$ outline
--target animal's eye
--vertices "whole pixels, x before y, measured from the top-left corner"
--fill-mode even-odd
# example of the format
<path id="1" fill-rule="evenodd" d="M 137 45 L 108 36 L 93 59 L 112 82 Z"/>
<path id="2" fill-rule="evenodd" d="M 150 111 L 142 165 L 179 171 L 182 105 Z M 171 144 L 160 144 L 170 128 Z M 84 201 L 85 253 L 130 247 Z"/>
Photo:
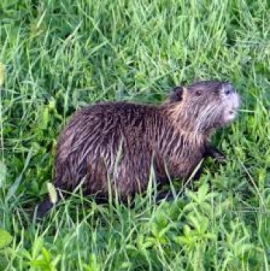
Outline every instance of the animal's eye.
<path id="1" fill-rule="evenodd" d="M 196 90 L 195 94 L 197 95 L 195 96 L 199 96 L 203 93 L 202 92 L 201 90 Z"/>

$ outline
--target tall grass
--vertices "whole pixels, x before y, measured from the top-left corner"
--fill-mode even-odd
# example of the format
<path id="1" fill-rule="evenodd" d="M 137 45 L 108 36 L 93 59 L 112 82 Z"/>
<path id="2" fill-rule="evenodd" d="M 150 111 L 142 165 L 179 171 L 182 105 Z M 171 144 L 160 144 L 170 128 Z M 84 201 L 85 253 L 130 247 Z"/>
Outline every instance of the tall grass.
<path id="1" fill-rule="evenodd" d="M 38 1 L 2 0 L 0 6 L 0 61 L 5 67 L 5 84 L 1 87 L 0 100 L 0 270 L 85 270 L 269 270 L 270 234 L 270 150 L 269 146 L 270 136 L 269 110 L 270 106 L 270 6 L 267 0 L 250 1 L 246 0 L 205 1 L 167 0 L 146 1 L 108 0 L 92 1 L 50 0 Z M 198 79 L 212 78 L 231 81 L 242 97 L 242 109 L 236 122 L 231 126 L 217 133 L 212 141 L 226 152 L 227 164 L 218 166 L 208 160 L 201 179 L 194 183 L 194 190 L 185 190 L 173 201 L 154 204 L 150 196 L 137 196 L 135 204 L 132 208 L 119 204 L 98 205 L 89 198 L 74 195 L 55 210 L 41 223 L 34 221 L 32 215 L 34 208 L 46 192 L 46 183 L 52 180 L 53 156 L 57 136 L 69 117 L 77 108 L 99 100 L 129 100 L 150 103 L 159 103 L 174 85 L 186 84 Z"/>

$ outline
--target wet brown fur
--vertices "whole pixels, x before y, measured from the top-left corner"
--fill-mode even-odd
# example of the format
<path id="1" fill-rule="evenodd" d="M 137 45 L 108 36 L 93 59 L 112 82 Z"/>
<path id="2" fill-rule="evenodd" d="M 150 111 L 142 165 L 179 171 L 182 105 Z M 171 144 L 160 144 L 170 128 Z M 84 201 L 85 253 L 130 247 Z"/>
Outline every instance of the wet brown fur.
<path id="1" fill-rule="evenodd" d="M 83 181 L 82 187 L 85 195 L 94 194 L 107 198 L 110 190 L 117 191 L 119 198 L 124 200 L 138 192 L 145 190 L 148 184 L 150 171 L 153 165 L 156 180 L 161 183 L 168 182 L 167 171 L 171 178 L 187 179 L 206 154 L 215 157 L 210 152 L 215 151 L 222 156 L 217 150 L 211 148 L 208 142 L 213 130 L 224 125 L 220 106 L 221 100 L 220 90 L 223 82 L 215 81 L 205 81 L 196 83 L 186 88 L 177 87 L 163 104 L 156 106 L 136 104 L 124 102 L 109 102 L 92 105 L 76 112 L 61 134 L 58 140 L 55 161 L 55 169 L 54 184 L 56 188 L 72 191 Z M 39 216 L 43 216 L 52 206 L 47 198 L 39 208 Z M 203 116 L 200 115 L 207 104 L 208 108 Z"/>

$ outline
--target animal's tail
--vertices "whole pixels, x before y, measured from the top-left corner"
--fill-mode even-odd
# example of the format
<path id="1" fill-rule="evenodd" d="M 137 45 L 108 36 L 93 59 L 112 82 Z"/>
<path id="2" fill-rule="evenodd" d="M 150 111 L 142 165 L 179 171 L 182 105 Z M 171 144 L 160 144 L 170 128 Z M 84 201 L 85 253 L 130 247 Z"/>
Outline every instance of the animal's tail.
<path id="1" fill-rule="evenodd" d="M 37 206 L 36 218 L 38 219 L 42 219 L 50 210 L 53 206 L 54 205 L 51 201 L 49 197 L 50 196 L 46 196 L 46 199 Z"/>
<path id="2" fill-rule="evenodd" d="M 37 209 L 35 214 L 37 219 L 41 219 L 51 210 L 53 206 L 59 202 L 60 198 L 60 193 L 59 189 L 61 189 L 59 183 L 58 185 L 57 179 L 54 179 L 54 186 L 56 194 L 57 194 L 56 201 L 55 203 L 52 202 L 50 198 L 49 193 L 47 194 L 45 198 L 41 203 L 37 205 L 36 209 Z"/>

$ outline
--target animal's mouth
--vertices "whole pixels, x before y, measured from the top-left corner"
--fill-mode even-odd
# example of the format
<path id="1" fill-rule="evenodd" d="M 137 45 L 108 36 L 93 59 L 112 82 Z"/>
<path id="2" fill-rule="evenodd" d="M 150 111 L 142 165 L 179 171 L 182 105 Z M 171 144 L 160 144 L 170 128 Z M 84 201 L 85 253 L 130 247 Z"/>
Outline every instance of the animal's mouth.
<path id="1" fill-rule="evenodd" d="M 238 110 L 240 106 L 240 98 L 238 94 L 234 93 L 233 94 L 229 96 L 231 97 L 225 102 L 225 114 L 224 116 L 225 122 L 229 122 L 236 118 L 237 114 L 238 114 Z"/>
<path id="2" fill-rule="evenodd" d="M 237 108 L 233 108 L 229 110 L 225 113 L 224 118 L 225 122 L 229 122 L 236 118 L 237 112 Z"/>
<path id="3" fill-rule="evenodd" d="M 231 109 L 228 113 L 230 114 L 228 115 L 234 115 L 238 112 L 236 111 L 238 110 L 234 109 L 232 111 Z"/>

